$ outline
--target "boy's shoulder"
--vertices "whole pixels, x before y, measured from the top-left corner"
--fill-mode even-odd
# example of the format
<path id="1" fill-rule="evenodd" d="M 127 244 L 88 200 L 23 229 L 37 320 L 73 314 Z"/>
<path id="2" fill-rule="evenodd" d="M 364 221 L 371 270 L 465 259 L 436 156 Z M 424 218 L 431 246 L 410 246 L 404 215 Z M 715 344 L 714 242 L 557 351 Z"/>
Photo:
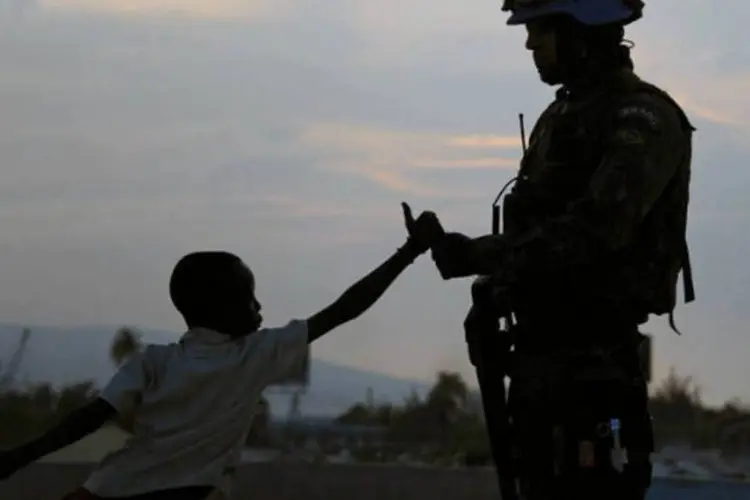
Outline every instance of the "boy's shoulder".
<path id="1" fill-rule="evenodd" d="M 160 365 L 168 361 L 180 347 L 180 344 L 172 342 L 163 344 L 155 343 L 144 343 L 139 352 L 135 354 L 132 358 L 147 367 L 151 367 Z"/>
<path id="2" fill-rule="evenodd" d="M 299 319 L 293 319 L 280 326 L 269 327 L 265 327 L 245 338 L 250 339 L 254 339 L 255 342 L 273 344 L 289 342 L 306 342 L 308 334 L 307 321 Z"/>
<path id="3" fill-rule="evenodd" d="M 147 343 L 143 345 L 142 352 L 145 357 L 149 358 L 161 356 L 168 355 L 178 349 L 180 345 L 176 342 L 171 342 L 169 343 Z"/>
<path id="4" fill-rule="evenodd" d="M 307 345 L 308 339 L 308 332 L 306 320 L 298 320 L 294 319 L 281 326 L 269 327 L 263 328 L 243 338 L 243 348 L 247 356 L 256 357 L 254 358 L 266 356 L 272 358 L 276 358 L 288 351 L 298 351 Z"/>
<path id="5" fill-rule="evenodd" d="M 291 319 L 284 324 L 277 326 L 260 328 L 257 333 L 265 333 L 267 334 L 272 333 L 276 334 L 281 333 L 288 333 L 292 335 L 306 333 L 307 329 L 307 319 Z"/>

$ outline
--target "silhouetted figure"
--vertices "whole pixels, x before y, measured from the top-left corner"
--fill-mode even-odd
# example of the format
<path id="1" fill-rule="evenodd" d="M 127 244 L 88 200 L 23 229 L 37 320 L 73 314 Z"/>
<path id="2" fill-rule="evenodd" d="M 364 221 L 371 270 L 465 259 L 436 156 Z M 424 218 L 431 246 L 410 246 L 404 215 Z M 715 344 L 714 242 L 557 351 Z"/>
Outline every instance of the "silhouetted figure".
<path id="1" fill-rule="evenodd" d="M 683 270 L 686 302 L 694 299 L 685 237 L 691 167 L 691 137 L 694 129 L 679 106 L 663 91 L 635 76 L 628 48 L 623 42 L 624 26 L 642 17 L 641 1 L 610 0 L 506 0 L 503 9 L 511 12 L 509 25 L 526 25 L 527 42 L 542 82 L 559 87 L 554 101 L 542 114 L 531 133 L 514 187 L 503 201 L 503 233 L 474 238 L 451 232 L 433 250 L 433 257 L 444 279 L 480 275 L 473 288 L 473 306 L 465 324 L 471 360 L 477 369 L 504 500 L 520 497 L 529 500 L 585 499 L 642 500 L 651 482 L 653 437 L 647 406 L 647 386 L 638 357 L 641 326 L 651 314 L 668 314 L 671 327 L 679 274 Z M 511 379 L 506 405 L 503 376 Z"/>
<path id="2" fill-rule="evenodd" d="M 357 318 L 372 306 L 406 268 L 443 235 L 435 214 L 426 211 L 415 221 L 407 204 L 403 204 L 404 216 L 408 237 L 405 243 L 378 267 L 348 289 L 332 304 L 304 320 L 293 320 L 280 328 L 261 328 L 262 318 L 253 273 L 239 257 L 224 251 L 205 251 L 192 253 L 182 258 L 175 267 L 170 282 L 170 293 L 173 303 L 186 322 L 187 330 L 177 343 L 162 345 L 149 344 L 126 359 L 96 400 L 65 417 L 58 425 L 40 437 L 12 450 L 0 452 L 0 480 L 41 457 L 72 444 L 114 420 L 133 434 L 125 447 L 109 455 L 98 465 L 82 487 L 66 496 L 64 500 L 198 500 L 230 497 L 229 487 L 263 390 L 307 354 L 308 344 L 341 325 Z"/>

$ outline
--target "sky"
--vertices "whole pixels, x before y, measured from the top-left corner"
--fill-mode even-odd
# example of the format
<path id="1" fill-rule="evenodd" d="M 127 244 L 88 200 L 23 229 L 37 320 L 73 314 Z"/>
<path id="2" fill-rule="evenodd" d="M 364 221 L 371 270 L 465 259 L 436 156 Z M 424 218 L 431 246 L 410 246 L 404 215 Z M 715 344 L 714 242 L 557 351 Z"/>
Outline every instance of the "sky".
<path id="1" fill-rule="evenodd" d="M 323 308 L 404 242 L 399 202 L 436 211 L 447 228 L 479 236 L 490 229 L 490 204 L 498 189 L 514 174 L 520 154 L 517 113 L 525 113 L 528 127 L 553 97 L 554 89 L 540 83 L 524 45 L 524 28 L 508 27 L 498 1 L 395 0 L 0 0 L 0 282 L 0 320 L 60 326 L 124 324 L 182 332 L 183 327 L 168 298 L 168 276 L 181 255 L 198 249 L 226 249 L 241 255 L 255 271 L 267 324 L 280 324 Z M 664 317 L 655 318 L 643 329 L 655 335 L 655 376 L 662 379 L 671 367 L 694 378 L 710 403 L 737 396 L 750 402 L 749 326 L 750 270 L 745 260 L 750 250 L 750 199 L 745 193 L 750 183 L 750 48 L 743 37 L 750 4 L 691 0 L 647 2 L 645 18 L 628 29 L 638 74 L 671 92 L 681 102 L 696 126 L 689 231 L 698 300 L 675 311 L 683 337 L 671 333 Z M 421 257 L 370 311 L 316 343 L 312 354 L 323 359 L 403 377 L 430 380 L 437 369 L 458 370 L 473 381 L 463 339 L 462 322 L 469 303 L 469 280 L 442 282 L 428 257 Z"/>

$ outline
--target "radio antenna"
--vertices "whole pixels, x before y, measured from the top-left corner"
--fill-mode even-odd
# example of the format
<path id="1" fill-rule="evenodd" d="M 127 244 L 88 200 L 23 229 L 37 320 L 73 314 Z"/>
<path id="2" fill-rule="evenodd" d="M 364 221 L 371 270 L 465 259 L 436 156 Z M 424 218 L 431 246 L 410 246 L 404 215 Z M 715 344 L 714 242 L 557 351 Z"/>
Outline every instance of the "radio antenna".
<path id="1" fill-rule="evenodd" d="M 496 235 L 500 233 L 500 207 L 499 203 L 501 198 L 505 191 L 517 178 L 515 176 L 505 184 L 492 203 L 492 234 Z M 525 130 L 523 113 L 519 113 L 519 125 L 520 129 L 522 152 L 525 157 L 527 150 Z"/>

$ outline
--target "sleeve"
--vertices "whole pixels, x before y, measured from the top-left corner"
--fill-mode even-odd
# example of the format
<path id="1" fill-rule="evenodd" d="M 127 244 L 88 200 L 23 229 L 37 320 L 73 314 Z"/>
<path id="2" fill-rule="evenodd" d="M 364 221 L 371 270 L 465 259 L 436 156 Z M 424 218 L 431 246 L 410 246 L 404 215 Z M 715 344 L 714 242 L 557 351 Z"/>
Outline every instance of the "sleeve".
<path id="1" fill-rule="evenodd" d="M 100 393 L 99 397 L 112 405 L 121 416 L 129 416 L 140 402 L 143 392 L 147 386 L 149 369 L 147 364 L 148 350 L 144 350 L 133 355 L 124 363 L 120 367 Z"/>
<path id="2" fill-rule="evenodd" d="M 260 337 L 252 352 L 246 356 L 246 363 L 252 359 L 253 364 L 261 363 L 264 374 L 264 379 L 270 383 L 281 378 L 298 363 L 303 362 L 309 351 L 307 320 L 292 320 L 283 327 L 264 329 L 257 333 Z"/>
<path id="3" fill-rule="evenodd" d="M 567 212 L 515 240 L 506 239 L 503 235 L 482 237 L 477 240 L 478 254 L 483 261 L 494 254 L 494 269 L 501 269 L 510 281 L 521 281 L 536 274 L 585 263 L 595 256 L 620 249 L 631 241 L 637 229 L 674 176 L 683 159 L 686 137 L 677 111 L 663 100 L 649 95 L 634 95 L 617 110 L 613 131 L 606 140 L 606 148 L 601 162 L 583 196 L 569 205 Z"/>

